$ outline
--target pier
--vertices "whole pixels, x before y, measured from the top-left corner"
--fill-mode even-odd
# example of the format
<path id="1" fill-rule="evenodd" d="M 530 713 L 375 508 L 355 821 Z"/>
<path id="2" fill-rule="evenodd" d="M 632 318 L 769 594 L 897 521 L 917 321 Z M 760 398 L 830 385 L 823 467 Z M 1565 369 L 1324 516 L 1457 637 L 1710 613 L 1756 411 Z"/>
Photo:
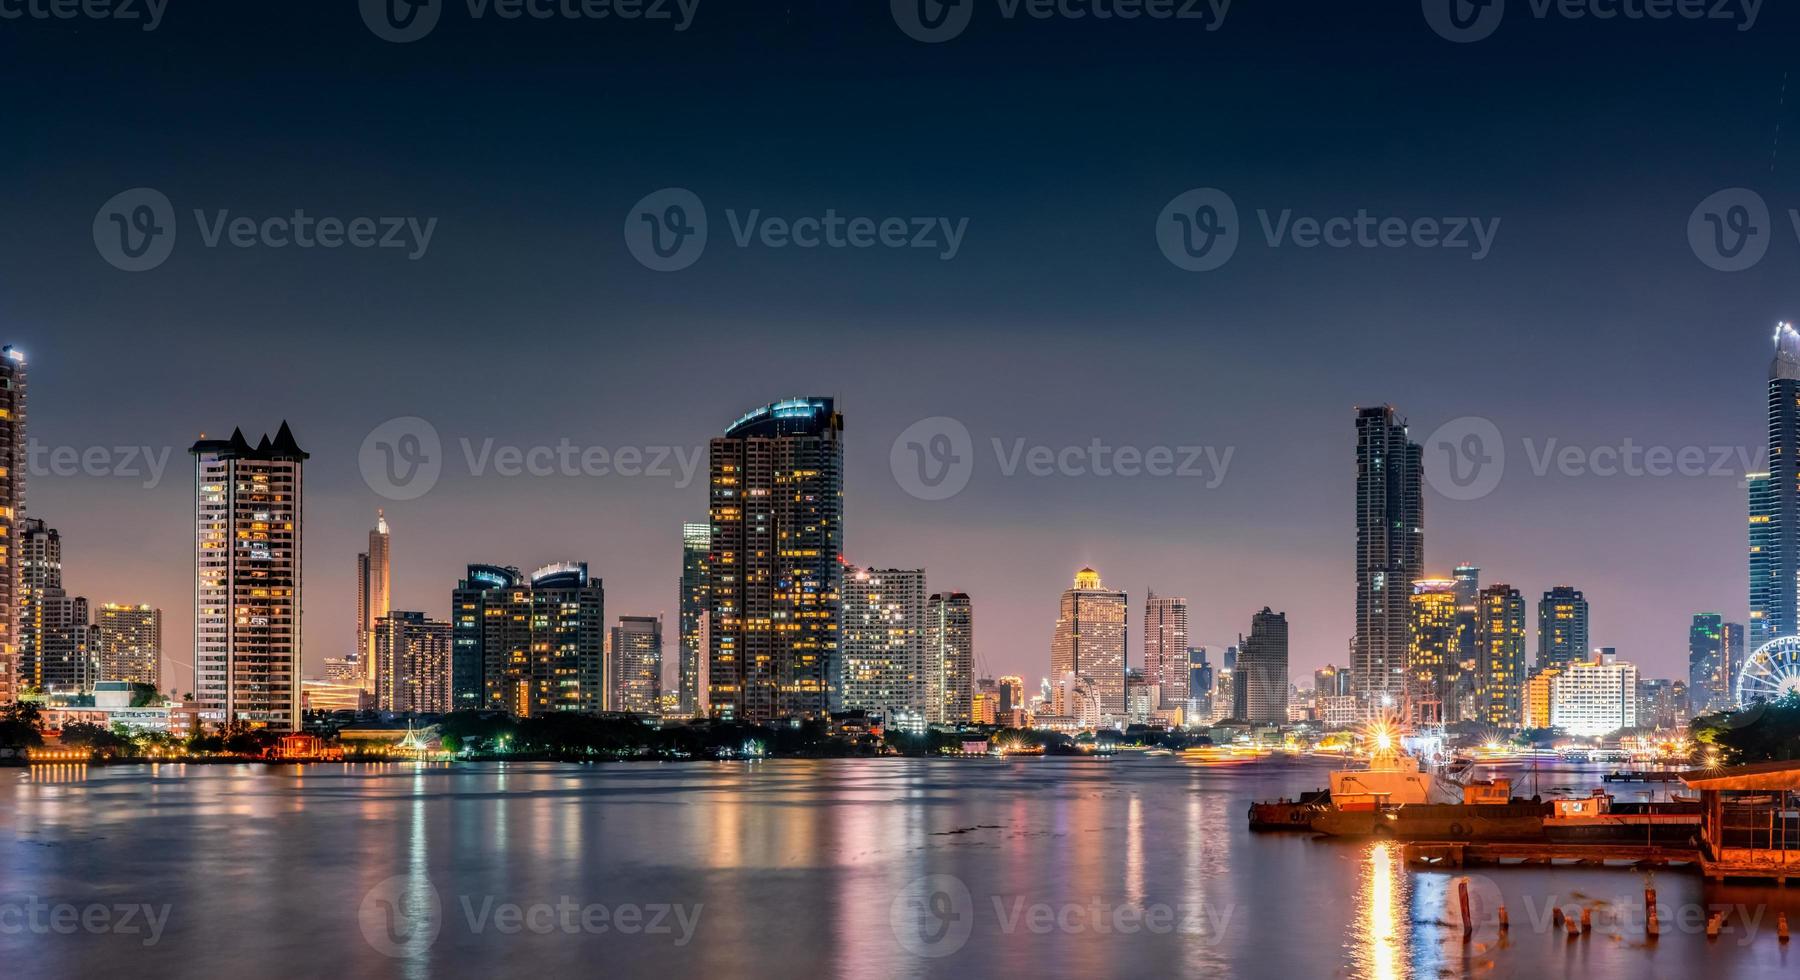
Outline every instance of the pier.
<path id="1" fill-rule="evenodd" d="M 1699 849 L 1659 846 L 1600 843 L 1517 842 L 1513 843 L 1413 842 L 1405 845 L 1403 854 L 1407 864 L 1438 868 L 1460 868 L 1478 864 L 1501 865 L 1555 865 L 1631 867 L 1701 866 L 1704 859 Z"/>

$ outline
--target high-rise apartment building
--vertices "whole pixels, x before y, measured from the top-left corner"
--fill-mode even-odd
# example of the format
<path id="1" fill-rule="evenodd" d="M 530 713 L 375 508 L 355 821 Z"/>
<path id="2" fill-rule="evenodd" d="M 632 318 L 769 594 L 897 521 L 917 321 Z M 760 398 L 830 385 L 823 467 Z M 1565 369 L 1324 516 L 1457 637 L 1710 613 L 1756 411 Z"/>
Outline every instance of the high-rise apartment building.
<path id="1" fill-rule="evenodd" d="M 699 715 L 701 663 L 707 656 L 703 626 L 709 602 L 708 559 L 711 546 L 711 526 L 704 523 L 683 523 L 682 569 L 679 587 L 679 657 L 677 665 L 678 714 L 685 719 Z"/>
<path id="2" fill-rule="evenodd" d="M 12 543 L 17 574 L 14 593 L 19 617 L 16 682 L 21 690 L 72 692 L 88 692 L 99 679 L 86 598 L 68 595 L 63 586 L 63 562 L 61 534 L 41 520 L 27 519 L 17 523 L 18 538 Z"/>
<path id="3" fill-rule="evenodd" d="M 1725 680 L 1725 694 L 1724 703 L 1726 707 L 1736 707 L 1737 680 L 1745 664 L 1746 652 L 1747 629 L 1744 624 L 1725 622 L 1722 627 L 1723 669 Z"/>
<path id="4" fill-rule="evenodd" d="M 1695 613 L 1692 618 L 1688 639 L 1688 690 L 1689 702 L 1685 707 L 1692 716 L 1723 709 L 1732 703 L 1732 685 L 1726 662 L 1724 617 L 1717 613 Z"/>
<path id="5" fill-rule="evenodd" d="M 1488 725 L 1505 729 L 1520 728 L 1524 723 L 1527 662 L 1526 603 L 1520 591 L 1501 582 L 1480 590 L 1477 603 L 1476 637 L 1477 661 L 1475 682 L 1478 720 Z"/>
<path id="6" fill-rule="evenodd" d="M 831 704 L 831 686 L 838 678 L 843 499 L 842 446 L 843 420 L 830 398 L 799 398 L 769 404 L 746 413 L 710 444 L 711 548 L 707 564 L 711 621 L 708 653 L 711 712 L 717 716 L 755 723 L 825 716 Z"/>
<path id="7" fill-rule="evenodd" d="M 152 685 L 161 688 L 162 611 L 146 605 L 109 604 L 100 605 L 94 612 L 93 634 L 100 679 Z"/>
<path id="8" fill-rule="evenodd" d="M 195 459 L 196 485 L 194 692 L 206 721 L 239 722 L 287 731 L 299 730 L 301 705 L 302 569 L 304 466 L 309 455 L 300 449 L 285 421 L 272 440 L 266 435 L 253 447 L 237 429 L 228 440 L 199 440 L 189 450 Z"/>
<path id="9" fill-rule="evenodd" d="M 376 676 L 391 670 L 375 660 L 375 623 L 391 612 L 391 537 L 384 510 L 378 510 L 377 523 L 368 535 L 368 549 L 357 556 L 357 655 L 362 666 L 364 692 L 377 693 Z"/>
<path id="10" fill-rule="evenodd" d="M 1073 587 L 1063 592 L 1051 650 L 1051 676 L 1055 686 L 1052 714 L 1080 716 L 1073 702 L 1075 692 L 1082 691 L 1092 699 L 1097 724 L 1123 724 L 1126 716 L 1125 678 L 1126 674 L 1127 593 L 1105 589 L 1099 574 L 1090 567 L 1078 571 Z"/>
<path id="11" fill-rule="evenodd" d="M 608 667 L 608 689 L 609 710 L 652 716 L 659 716 L 662 690 L 662 621 L 660 617 L 622 616 L 612 631 Z"/>
<path id="12" fill-rule="evenodd" d="M 1399 708 L 1406 689 L 1407 658 L 1411 643 L 1411 584 L 1423 577 L 1424 544 L 1421 446 L 1410 441 L 1407 425 L 1390 405 L 1357 410 L 1356 546 L 1357 578 L 1356 630 L 1352 650 L 1353 682 L 1366 714 Z"/>
<path id="13" fill-rule="evenodd" d="M 523 580 L 512 567 L 474 566 L 453 594 L 453 692 L 460 704 L 461 686 L 472 682 L 471 671 L 457 669 L 459 660 L 473 658 L 481 662 L 482 706 L 522 717 L 565 711 L 595 713 L 605 709 L 605 627 L 603 582 L 590 577 L 586 563 L 557 563 L 539 569 Z"/>
<path id="14" fill-rule="evenodd" d="M 1206 647 L 1188 649 L 1188 697 L 1184 709 L 1184 726 L 1192 727 L 1214 720 L 1214 669 L 1208 662 Z"/>
<path id="15" fill-rule="evenodd" d="M 1800 333 L 1790 323 L 1780 323 L 1775 332 L 1775 352 L 1768 375 L 1767 406 L 1768 473 L 1749 475 L 1749 587 L 1750 597 L 1749 648 L 1756 649 L 1771 640 L 1800 633 L 1797 607 L 1800 603 Z"/>
<path id="16" fill-rule="evenodd" d="M 1188 662 L 1189 610 L 1186 598 L 1159 596 L 1150 591 L 1146 603 L 1144 634 L 1144 671 L 1149 682 L 1159 688 L 1160 704 L 1152 707 L 1171 709 L 1181 707 L 1187 699 L 1190 666 Z"/>
<path id="17" fill-rule="evenodd" d="M 927 579 L 924 569 L 875 569 L 848 567 L 843 577 L 839 639 L 840 677 L 836 685 L 840 710 L 872 712 L 887 715 L 902 711 L 923 714 L 927 722 L 942 722 L 943 678 L 938 665 L 932 663 L 927 643 Z"/>
<path id="18" fill-rule="evenodd" d="M 1284 723 L 1288 719 L 1289 626 L 1284 613 L 1276 613 L 1266 607 L 1253 616 L 1250 634 L 1240 642 L 1235 679 L 1242 696 L 1242 718 L 1252 722 Z"/>
<path id="19" fill-rule="evenodd" d="M 1407 712 L 1414 725 L 1441 725 L 1458 720 L 1452 684 L 1461 650 L 1458 582 L 1446 579 L 1422 579 L 1413 583 L 1410 602 L 1411 618 L 1408 663 Z"/>
<path id="20" fill-rule="evenodd" d="M 1480 586 L 1480 567 L 1465 563 L 1455 567 L 1453 574 L 1457 606 L 1458 662 L 1472 666 L 1478 659 L 1477 626 Z"/>
<path id="21" fill-rule="evenodd" d="M 371 634 L 373 645 L 371 663 L 375 668 L 374 691 L 376 706 L 383 711 L 422 713 L 445 713 L 452 709 L 452 625 L 448 622 L 429 619 L 423 612 L 391 611 L 374 622 Z"/>
<path id="22" fill-rule="evenodd" d="M 940 696 L 936 707 L 943 723 L 962 724 L 971 722 L 975 675 L 972 605 L 969 595 L 959 592 L 931 594 L 927 606 L 925 643 L 927 672 L 934 675 Z M 928 721 L 933 708 L 927 707 Z"/>
<path id="23" fill-rule="evenodd" d="M 488 593 L 496 593 L 494 617 L 502 616 L 509 604 L 504 597 L 528 588 L 525 578 L 518 568 L 509 566 L 469 565 L 465 576 L 452 592 L 452 694 L 452 710 L 475 710 L 487 706 L 485 640 L 488 627 Z"/>
<path id="24" fill-rule="evenodd" d="M 1538 645 L 1536 665 L 1539 669 L 1583 662 L 1589 657 L 1589 605 L 1582 592 L 1570 586 L 1561 585 L 1544 592 L 1538 606 Z"/>
<path id="25" fill-rule="evenodd" d="M 12 702 L 17 696 L 17 661 L 20 630 L 20 610 L 17 603 L 19 571 L 14 550 L 26 512 L 26 487 L 28 463 L 27 400 L 27 374 L 25 358 L 21 352 L 9 345 L 0 348 L 0 704 Z"/>

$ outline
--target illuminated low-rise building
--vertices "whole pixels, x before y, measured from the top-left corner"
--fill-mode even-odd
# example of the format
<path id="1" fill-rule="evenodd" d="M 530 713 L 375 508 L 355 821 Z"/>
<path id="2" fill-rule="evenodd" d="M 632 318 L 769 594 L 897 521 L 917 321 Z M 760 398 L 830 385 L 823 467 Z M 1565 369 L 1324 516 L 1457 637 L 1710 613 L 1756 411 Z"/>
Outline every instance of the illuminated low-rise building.
<path id="1" fill-rule="evenodd" d="M 1634 664 L 1619 661 L 1610 650 L 1598 650 L 1590 660 L 1566 665 L 1550 684 L 1550 726 L 1581 737 L 1599 737 L 1622 729 L 1637 727 L 1638 668 Z"/>
<path id="2" fill-rule="evenodd" d="M 93 627 L 94 650 L 101 679 L 146 684 L 160 687 L 162 628 L 162 611 L 146 605 L 125 605 L 108 603 L 95 609 Z"/>

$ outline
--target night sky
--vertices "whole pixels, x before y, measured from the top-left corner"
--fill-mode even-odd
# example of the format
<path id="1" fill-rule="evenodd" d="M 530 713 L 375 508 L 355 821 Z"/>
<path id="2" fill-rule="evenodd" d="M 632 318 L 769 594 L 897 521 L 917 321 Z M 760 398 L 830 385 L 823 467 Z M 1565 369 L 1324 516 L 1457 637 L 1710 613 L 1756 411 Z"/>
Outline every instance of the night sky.
<path id="1" fill-rule="evenodd" d="M 1564 582 L 1589 595 L 1595 645 L 1612 645 L 1652 676 L 1685 676 L 1687 619 L 1698 610 L 1746 616 L 1744 467 L 1690 477 L 1534 473 L 1531 456 L 1551 445 L 1710 447 L 1761 454 L 1772 325 L 1800 313 L 1800 244 L 1786 211 L 1800 207 L 1799 10 L 1767 2 L 1748 32 L 1731 22 L 1571 20 L 1515 0 L 1491 38 L 1459 45 L 1434 34 L 1418 4 L 1236 3 L 1223 21 L 1005 19 L 999 0 L 980 0 L 964 34 L 938 45 L 915 42 L 877 0 L 702 0 L 691 23 L 501 19 L 452 0 L 429 36 L 405 45 L 378 38 L 349 0 L 290 5 L 174 3 L 154 32 L 118 20 L 0 20 L 0 76 L 6 81 L 6 233 L 0 236 L 0 334 L 31 357 L 31 436 L 48 449 L 134 446 L 173 451 L 162 479 L 33 471 L 29 511 L 64 531 L 67 587 L 96 601 L 150 602 L 166 610 L 165 681 L 191 685 L 192 440 L 242 427 L 254 439 L 287 419 L 308 451 L 304 652 L 309 673 L 352 647 L 355 556 L 382 505 L 394 529 L 396 607 L 444 617 L 464 564 L 586 560 L 606 582 L 609 615 L 666 613 L 671 651 L 682 522 L 705 519 L 705 478 L 473 475 L 468 446 L 682 447 L 690 455 L 748 408 L 789 395 L 834 395 L 846 417 L 846 551 L 855 564 L 928 568 L 932 588 L 973 595 L 980 672 L 1044 675 L 1059 593 L 1085 563 L 1131 594 L 1133 664 L 1146 588 L 1192 600 L 1195 645 L 1223 648 L 1265 604 L 1290 616 L 1294 675 L 1345 658 L 1353 626 L 1353 407 L 1393 403 L 1421 438 L 1465 415 L 1490 419 L 1506 442 L 1505 478 L 1480 500 L 1426 497 L 1426 556 L 1434 573 L 1466 560 L 1535 597 Z M 1491 250 L 1268 246 L 1258 214 L 1499 220 Z M 959 250 L 738 247 L 732 220 L 825 215 L 967 219 Z M 1232 452 L 1226 478 L 1004 475 L 993 440 L 1004 446 L 1204 446 Z M 205 221 L 292 215 L 436 219 L 428 250 L 206 246 Z M 1757 190 L 1772 210 L 1769 254 L 1748 272 L 1715 271 L 1689 246 L 1689 216 L 1709 194 L 1739 186 Z M 895 481 L 889 453 L 902 429 L 944 415 L 969 429 L 977 462 L 967 489 L 946 501 L 918 500 Z M 364 481 L 358 453 L 370 431 L 397 416 L 427 419 L 443 440 L 442 480 L 422 498 L 389 501 Z M 1158 250 L 1158 214 L 1178 193 L 1222 188 L 1240 211 L 1242 241 L 1222 268 L 1184 272 Z M 635 261 L 622 232 L 639 199 L 675 186 L 705 201 L 711 236 L 699 262 L 673 273 Z M 149 272 L 121 272 L 95 247 L 96 214 L 113 195 L 144 186 L 167 195 L 178 226 L 172 254 Z"/>

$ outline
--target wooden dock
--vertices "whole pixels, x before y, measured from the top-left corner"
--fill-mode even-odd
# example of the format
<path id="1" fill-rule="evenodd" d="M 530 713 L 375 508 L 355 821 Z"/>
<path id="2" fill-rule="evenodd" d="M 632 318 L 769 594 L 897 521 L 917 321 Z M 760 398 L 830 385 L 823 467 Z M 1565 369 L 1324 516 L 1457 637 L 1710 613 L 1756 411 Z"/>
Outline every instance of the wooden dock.
<path id="1" fill-rule="evenodd" d="M 1703 857 L 1697 849 L 1660 846 L 1592 843 L 1515 842 L 1509 843 L 1413 842 L 1405 845 L 1404 858 L 1408 864 L 1439 868 L 1458 868 L 1479 864 L 1502 865 L 1547 865 L 1641 867 L 1659 867 L 1675 865 L 1699 867 Z"/>

